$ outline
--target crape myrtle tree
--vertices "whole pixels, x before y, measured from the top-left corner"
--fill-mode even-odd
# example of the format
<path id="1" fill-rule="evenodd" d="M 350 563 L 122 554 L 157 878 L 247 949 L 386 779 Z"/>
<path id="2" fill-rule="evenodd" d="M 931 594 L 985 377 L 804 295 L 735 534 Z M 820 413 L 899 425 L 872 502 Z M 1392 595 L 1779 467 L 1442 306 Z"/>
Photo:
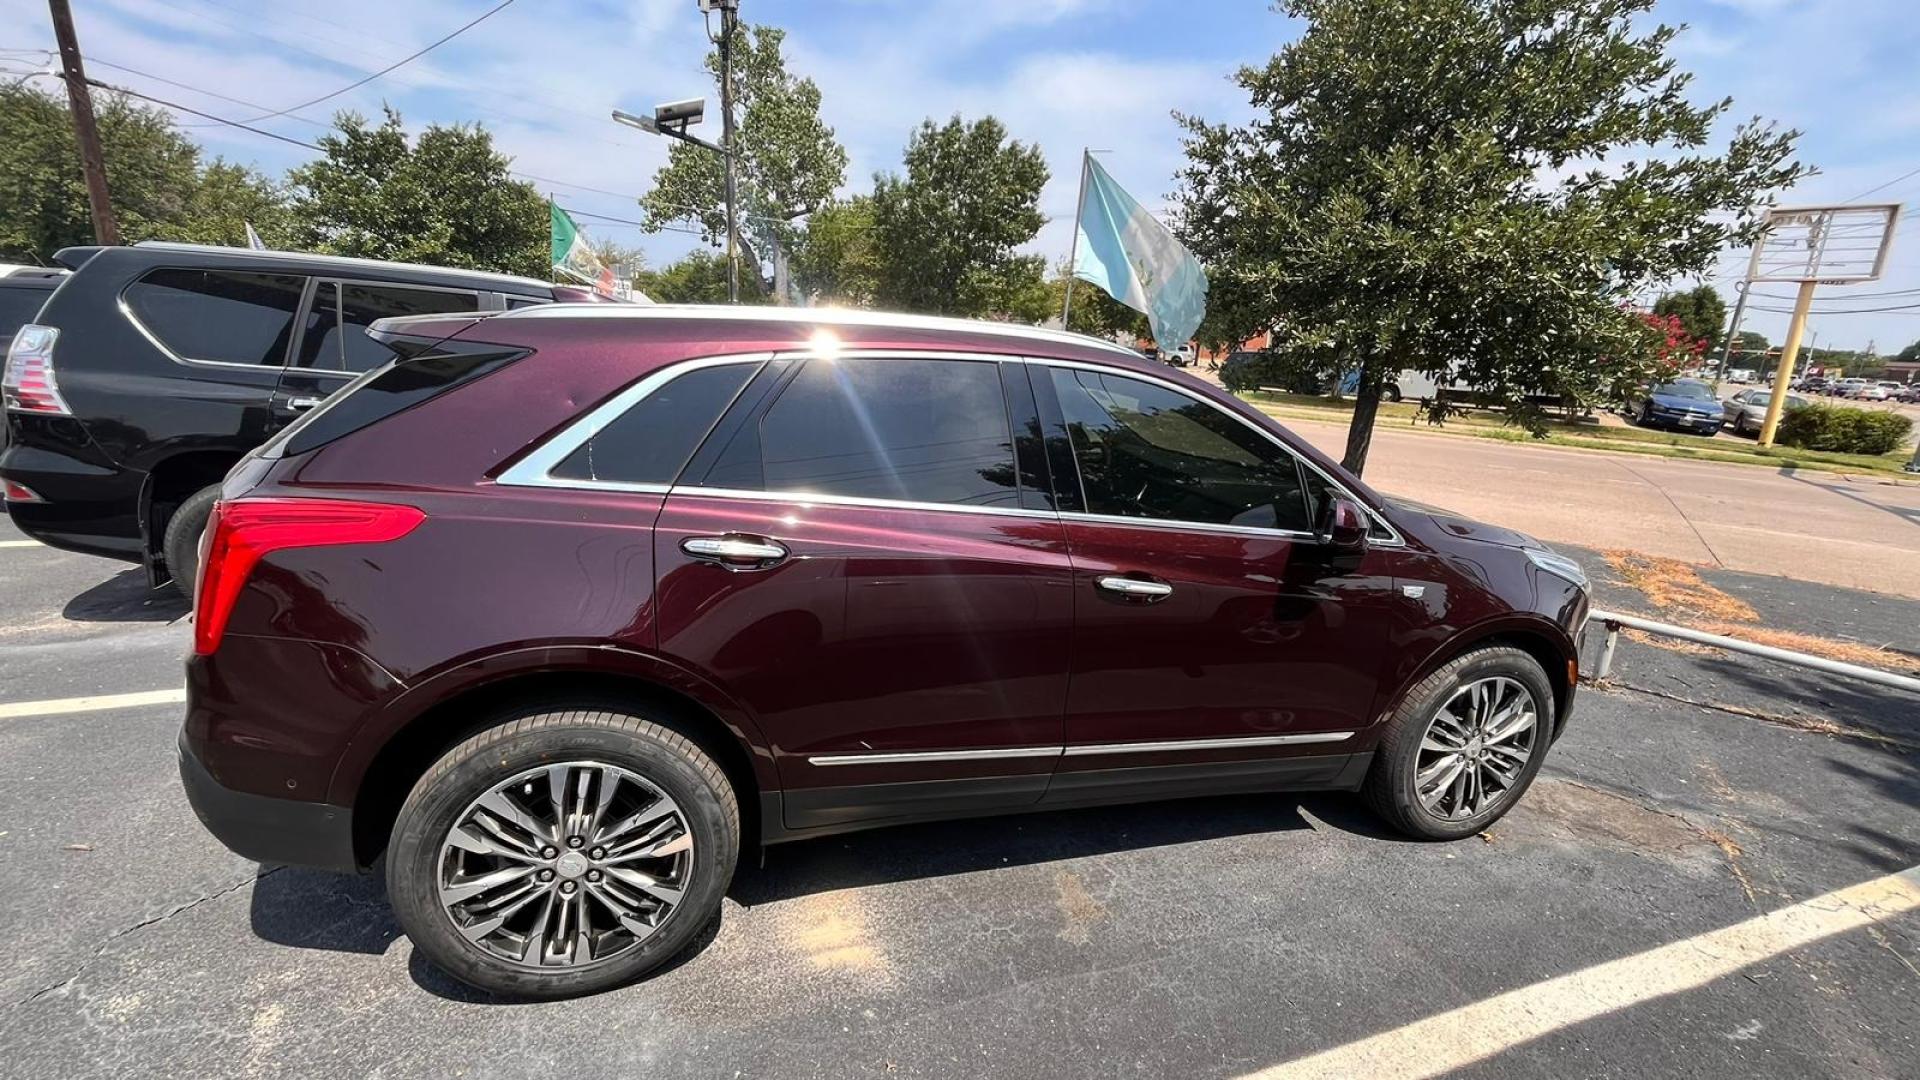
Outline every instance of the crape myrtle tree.
<path id="1" fill-rule="evenodd" d="M 796 220 L 826 205 L 844 180 L 848 156 L 820 115 L 821 94 L 814 81 L 789 74 L 782 50 L 785 32 L 773 27 L 742 24 L 735 27 L 733 45 L 736 122 L 736 188 L 746 276 L 758 276 L 772 260 L 775 243 L 791 249 L 799 240 Z M 656 231 L 675 221 L 695 225 L 709 243 L 724 243 L 726 235 L 724 164 L 720 154 L 678 141 L 669 146 L 667 163 L 656 173 L 652 189 L 639 200 L 650 230 Z M 719 79 L 720 63 L 717 46 L 706 55 L 706 69 Z"/>
<path id="2" fill-rule="evenodd" d="M 1592 402 L 1654 364 L 1662 341 L 1624 302 L 1637 290 L 1705 269 L 1719 249 L 1757 234 L 1756 203 L 1807 172 L 1790 158 L 1796 134 L 1757 120 L 1741 125 L 1715 150 L 1707 145 L 1731 101 L 1695 105 L 1669 51 L 1677 30 L 1646 19 L 1654 0 L 1282 0 L 1278 12 L 1307 21 L 1303 34 L 1264 64 L 1237 72 L 1255 117 L 1240 127 L 1185 116 L 1187 161 L 1176 196 L 1177 230 L 1209 267 L 1214 284 L 1249 300 L 1276 331 L 1276 347 L 1332 377 L 1359 370 L 1356 404 L 1343 460 L 1349 470 L 1363 470 L 1383 382 L 1404 367 L 1467 384 L 1507 407 L 1513 420 L 1540 434 L 1545 420 L 1529 394 Z"/>
<path id="3" fill-rule="evenodd" d="M 1653 309 L 1654 314 L 1678 318 L 1688 335 L 1702 342 L 1704 350 L 1710 352 L 1718 349 L 1724 330 L 1727 314 L 1727 307 L 1717 290 L 1711 285 L 1703 284 L 1692 289 L 1664 294 L 1658 298 Z"/>

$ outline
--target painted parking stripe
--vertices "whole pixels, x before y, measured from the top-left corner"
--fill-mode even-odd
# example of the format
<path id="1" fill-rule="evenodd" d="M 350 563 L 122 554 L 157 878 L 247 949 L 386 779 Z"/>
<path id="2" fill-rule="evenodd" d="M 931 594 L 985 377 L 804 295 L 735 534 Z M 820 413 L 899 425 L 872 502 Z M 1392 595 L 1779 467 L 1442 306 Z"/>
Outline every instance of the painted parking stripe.
<path id="1" fill-rule="evenodd" d="M 23 718 L 167 704 L 180 704 L 185 702 L 185 688 L 107 695 L 0 703 L 0 719 Z"/>
<path id="2" fill-rule="evenodd" d="M 44 546 L 39 541 L 33 540 L 5 540 L 0 542 L 0 548 L 15 548 L 38 547 Z"/>
<path id="3" fill-rule="evenodd" d="M 1920 908 L 1920 870 L 1918 866 L 1804 901 L 1730 926 L 1514 990 L 1345 1045 L 1246 1075 L 1240 1080 L 1290 1080 L 1373 1076 L 1432 1077 L 1449 1073 L 1579 1023 L 1655 999 L 1701 987 L 1751 965 L 1837 935 L 1868 926 Z"/>

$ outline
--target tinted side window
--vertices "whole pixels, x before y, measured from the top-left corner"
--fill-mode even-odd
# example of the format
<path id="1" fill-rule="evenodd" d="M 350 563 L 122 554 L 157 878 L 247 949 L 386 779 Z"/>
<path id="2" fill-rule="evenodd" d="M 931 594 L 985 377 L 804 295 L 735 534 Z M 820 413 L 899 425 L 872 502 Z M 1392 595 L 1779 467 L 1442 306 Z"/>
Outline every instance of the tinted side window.
<path id="1" fill-rule="evenodd" d="M 391 349 L 366 335 L 366 328 L 377 319 L 396 316 L 478 311 L 479 299 L 475 292 L 416 289 L 399 286 L 322 282 L 316 286 L 312 310 L 300 350 L 299 366 L 335 371 L 364 372 L 379 366 L 394 356 Z"/>
<path id="2" fill-rule="evenodd" d="M 718 463 L 708 484 L 918 502 L 1015 507 L 1019 501 L 1013 450 L 997 364 L 991 361 L 900 359 L 809 360 L 761 418 L 757 432 L 743 432 Z"/>
<path id="3" fill-rule="evenodd" d="M 33 321 L 52 291 L 38 288 L 0 287 L 0 350 L 9 344 L 19 327 Z"/>
<path id="4" fill-rule="evenodd" d="M 670 485 L 698 446 L 759 366 L 753 362 L 704 367 L 685 373 L 647 396 L 606 426 L 550 471 L 556 478 Z"/>
<path id="5" fill-rule="evenodd" d="M 1089 370 L 1046 367 L 1070 433 L 1089 513 L 1243 527 L 1311 531 L 1311 520 L 1299 469 L 1290 453 L 1213 406 L 1149 382 Z"/>
<path id="6" fill-rule="evenodd" d="M 303 276 L 185 269 L 155 269 L 128 287 L 124 298 L 136 318 L 175 355 L 188 359 L 241 364 L 282 365 L 306 281 Z"/>

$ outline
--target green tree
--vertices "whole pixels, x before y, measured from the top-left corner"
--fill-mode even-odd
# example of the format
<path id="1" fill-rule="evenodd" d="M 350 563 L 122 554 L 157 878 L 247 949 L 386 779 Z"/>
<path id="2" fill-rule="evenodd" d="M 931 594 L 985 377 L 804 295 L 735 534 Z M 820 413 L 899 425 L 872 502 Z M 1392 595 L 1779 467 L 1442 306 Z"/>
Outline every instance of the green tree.
<path id="1" fill-rule="evenodd" d="M 339 113 L 335 130 L 320 138 L 323 157 L 290 171 L 292 240 L 298 249 L 361 257 L 387 259 L 550 277 L 549 215 L 545 199 L 531 185 L 509 177 L 510 159 L 494 150 L 491 135 L 479 125 L 430 126 L 410 143 L 397 112 L 388 107 L 378 127 L 355 113 Z"/>
<path id="2" fill-rule="evenodd" d="M 1049 173 L 1039 148 L 1008 139 L 1004 126 L 991 116 L 969 125 L 956 116 L 942 126 L 928 120 L 912 135 L 904 155 L 906 175 L 876 175 L 873 197 L 874 241 L 880 271 L 875 297 L 877 304 L 897 310 L 970 316 L 1008 313 L 1008 299 L 1040 280 L 1044 263 L 1016 255 L 1014 249 L 1032 239 L 1044 222 L 1037 200 Z"/>
<path id="3" fill-rule="evenodd" d="M 1469 383 L 1538 434 L 1545 418 L 1528 396 L 1541 393 L 1590 403 L 1648 370 L 1662 342 L 1624 303 L 1649 284 L 1701 272 L 1721 249 L 1757 234 L 1756 204 L 1806 173 L 1790 159 L 1795 135 L 1756 121 L 1740 127 L 1718 153 L 1704 148 L 1728 101 L 1695 107 L 1669 53 L 1676 30 L 1646 21 L 1654 0 L 1282 0 L 1279 13 L 1307 20 L 1305 32 L 1262 66 L 1243 68 L 1236 77 L 1255 107 L 1252 122 L 1238 128 L 1185 117 L 1188 160 L 1177 197 L 1179 231 L 1215 274 L 1213 284 L 1254 299 L 1262 324 L 1276 327 L 1278 347 L 1331 375 L 1359 370 L 1359 389 L 1343 460 L 1356 473 L 1364 467 L 1383 381 L 1400 367 Z"/>
<path id="4" fill-rule="evenodd" d="M 1688 335 L 1705 342 L 1708 355 L 1716 355 L 1726 320 L 1727 308 L 1718 291 L 1710 285 L 1702 284 L 1695 289 L 1663 294 L 1656 302 L 1653 309 L 1655 314 L 1676 316 Z"/>
<path id="5" fill-rule="evenodd" d="M 1072 305 L 1068 315 L 1067 328 L 1075 332 L 1112 340 L 1125 338 L 1130 345 L 1136 340 L 1148 336 L 1149 330 L 1145 315 L 1115 300 L 1102 289 L 1082 281 L 1075 281 L 1072 290 Z M 1068 278 L 1066 261 L 1062 260 L 1049 282 L 1049 308 L 1045 317 L 1058 318 L 1063 308 Z"/>
<path id="6" fill-rule="evenodd" d="M 823 205 L 811 215 L 794 251 L 791 267 L 799 290 L 819 302 L 854 307 L 870 306 L 878 286 L 880 269 L 873 236 L 874 216 L 872 200 L 864 195 Z"/>
<path id="7" fill-rule="evenodd" d="M 756 268 L 770 261 L 775 242 L 792 247 L 797 237 L 792 222 L 826 204 L 846 177 L 847 153 L 818 114 L 822 96 L 814 81 L 789 74 L 782 50 L 784 30 L 743 23 L 736 27 L 733 45 L 736 124 L 736 186 L 746 267 Z M 652 189 L 638 201 L 654 232 L 674 221 L 695 224 L 710 243 L 723 243 L 726 235 L 724 167 L 719 154 L 677 141 L 669 147 L 667 164 L 656 173 Z M 718 80 L 720 64 L 717 46 L 706 56 L 706 68 Z"/>
<path id="8" fill-rule="evenodd" d="M 1915 362 L 1920 361 L 1920 341 L 1916 341 L 1904 348 L 1896 355 L 1895 359 L 1904 362 Z"/>
<path id="9" fill-rule="evenodd" d="M 723 252 L 696 249 L 660 270 L 643 270 L 633 276 L 633 287 L 657 303 L 723 304 L 727 302 L 727 261 Z M 750 283 L 743 282 L 743 295 L 752 295 L 745 291 Z"/>
<path id="10" fill-rule="evenodd" d="M 280 224 L 285 199 L 275 186 L 256 172 L 217 160 L 202 170 L 199 148 L 176 129 L 168 112 L 135 104 L 121 94 L 97 93 L 95 103 L 114 210 L 125 242 L 160 239 L 213 243 L 244 243 L 243 215 L 251 213 L 264 238 Z M 61 247 L 92 243 L 93 236 L 83 174 L 66 101 L 27 86 L 0 86 L 0 203 L 0 259 L 45 263 Z"/>

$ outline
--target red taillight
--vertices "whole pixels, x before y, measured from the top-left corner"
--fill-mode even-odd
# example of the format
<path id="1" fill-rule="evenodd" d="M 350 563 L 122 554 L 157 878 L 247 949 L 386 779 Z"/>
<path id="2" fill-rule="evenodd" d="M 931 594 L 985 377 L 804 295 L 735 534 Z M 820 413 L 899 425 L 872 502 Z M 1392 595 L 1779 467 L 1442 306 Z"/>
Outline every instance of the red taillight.
<path id="1" fill-rule="evenodd" d="M 53 363 L 53 349 L 59 333 L 55 328 L 29 324 L 20 328 L 8 349 L 4 369 L 0 374 L 0 401 L 6 409 L 20 412 L 72 416 L 58 389 Z"/>
<path id="2" fill-rule="evenodd" d="M 404 537 L 426 519 L 423 512 L 412 506 L 339 500 L 263 498 L 216 502 L 203 537 L 195 613 L 195 652 L 204 656 L 216 651 L 233 607 L 256 562 L 267 553 L 288 548 L 388 542 Z"/>
<path id="3" fill-rule="evenodd" d="M 0 484 L 0 493 L 6 502 L 31 503 L 40 503 L 45 501 L 37 493 L 25 485 L 12 480 L 2 480 Z"/>

